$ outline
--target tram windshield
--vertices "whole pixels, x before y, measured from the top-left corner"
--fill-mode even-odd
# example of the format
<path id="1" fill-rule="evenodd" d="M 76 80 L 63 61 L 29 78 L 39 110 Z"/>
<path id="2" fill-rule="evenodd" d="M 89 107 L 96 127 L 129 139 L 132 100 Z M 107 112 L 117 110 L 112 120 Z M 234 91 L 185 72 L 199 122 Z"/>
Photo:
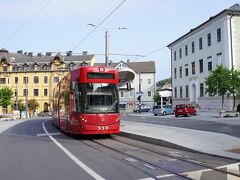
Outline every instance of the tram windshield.
<path id="1" fill-rule="evenodd" d="M 119 104 L 118 93 L 117 88 L 115 84 L 103 83 L 88 83 L 84 84 L 81 84 L 81 90 L 83 93 L 83 112 L 88 113 L 105 113 L 109 112 L 110 113 L 115 113 L 119 112 Z"/>

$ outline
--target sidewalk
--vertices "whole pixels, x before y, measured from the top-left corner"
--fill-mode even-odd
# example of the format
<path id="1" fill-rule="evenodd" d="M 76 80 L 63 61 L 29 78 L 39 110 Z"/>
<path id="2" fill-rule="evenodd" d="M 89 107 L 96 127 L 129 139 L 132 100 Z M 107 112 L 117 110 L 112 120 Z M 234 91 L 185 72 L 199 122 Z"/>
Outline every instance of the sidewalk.
<path id="1" fill-rule="evenodd" d="M 6 118 L 8 119 L 0 119 L 0 134 L 4 131 L 13 126 L 24 121 L 26 121 L 21 119 L 19 120 L 13 120 L 9 118 L 10 119 Z"/>
<path id="2" fill-rule="evenodd" d="M 164 145 L 180 149 L 190 149 L 195 151 L 202 152 L 208 154 L 240 160 L 240 138 L 238 138 L 224 134 L 211 132 L 196 130 L 182 128 L 172 127 L 161 125 L 156 125 L 143 123 L 124 121 L 122 121 L 121 126 L 121 133 L 126 136 L 130 137 L 134 137 L 140 140 L 152 142 L 154 141 L 161 145 Z M 239 153 L 230 152 L 234 150 L 239 151 Z"/>

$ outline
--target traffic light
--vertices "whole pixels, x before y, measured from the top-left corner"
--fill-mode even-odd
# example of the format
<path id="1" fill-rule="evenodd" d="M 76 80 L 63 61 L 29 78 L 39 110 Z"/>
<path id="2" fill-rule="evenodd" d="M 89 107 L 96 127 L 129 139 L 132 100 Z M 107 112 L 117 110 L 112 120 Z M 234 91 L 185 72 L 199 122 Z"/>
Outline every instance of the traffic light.
<path id="1" fill-rule="evenodd" d="M 138 101 L 141 102 L 141 96 L 140 94 L 137 98 Z"/>

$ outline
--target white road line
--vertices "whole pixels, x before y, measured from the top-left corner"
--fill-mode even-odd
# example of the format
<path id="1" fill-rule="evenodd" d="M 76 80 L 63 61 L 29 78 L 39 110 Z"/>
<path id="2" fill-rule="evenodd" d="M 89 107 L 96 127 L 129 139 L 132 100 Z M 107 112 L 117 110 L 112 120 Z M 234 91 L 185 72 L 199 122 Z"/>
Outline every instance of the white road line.
<path id="1" fill-rule="evenodd" d="M 160 179 L 163 178 L 177 176 L 174 174 L 167 174 L 165 175 L 155 176 Z"/>
<path id="2" fill-rule="evenodd" d="M 48 120 L 47 120 L 42 123 L 42 125 L 43 129 L 47 135 L 61 150 L 71 159 L 80 167 L 84 170 L 91 176 L 95 179 L 100 180 L 104 180 L 104 178 L 102 177 L 86 165 L 82 162 L 75 156 L 62 145 L 54 138 L 52 137 L 46 129 L 45 124 Z"/>
<path id="3" fill-rule="evenodd" d="M 55 135 L 53 136 L 57 135 L 61 135 L 61 133 L 47 133 L 49 134 L 44 133 L 42 134 L 37 134 L 36 136 L 40 137 L 45 136 L 51 135 L 51 136 Z"/>

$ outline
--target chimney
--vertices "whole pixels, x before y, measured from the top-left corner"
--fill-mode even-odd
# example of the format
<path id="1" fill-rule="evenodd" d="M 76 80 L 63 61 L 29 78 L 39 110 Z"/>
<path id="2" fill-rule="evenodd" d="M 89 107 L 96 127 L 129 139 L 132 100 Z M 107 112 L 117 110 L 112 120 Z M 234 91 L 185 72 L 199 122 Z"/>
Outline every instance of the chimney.
<path id="1" fill-rule="evenodd" d="M 19 54 L 23 54 L 23 50 L 18 50 L 17 53 Z"/>
<path id="2" fill-rule="evenodd" d="M 27 55 L 27 52 L 24 52 L 24 55 Z"/>
<path id="3" fill-rule="evenodd" d="M 68 51 L 67 54 L 67 56 L 72 56 L 72 51 Z"/>
<path id="4" fill-rule="evenodd" d="M 42 53 L 37 53 L 37 56 L 40 57 L 42 56 Z"/>
<path id="5" fill-rule="evenodd" d="M 33 52 L 28 52 L 28 56 L 31 57 L 33 56 Z"/>
<path id="6" fill-rule="evenodd" d="M 127 63 L 130 63 L 130 61 L 131 60 L 127 59 Z"/>
<path id="7" fill-rule="evenodd" d="M 51 56 L 53 54 L 50 52 L 46 52 L 46 56 Z"/>
<path id="8" fill-rule="evenodd" d="M 84 51 L 83 50 L 82 55 L 87 55 L 88 51 Z"/>

